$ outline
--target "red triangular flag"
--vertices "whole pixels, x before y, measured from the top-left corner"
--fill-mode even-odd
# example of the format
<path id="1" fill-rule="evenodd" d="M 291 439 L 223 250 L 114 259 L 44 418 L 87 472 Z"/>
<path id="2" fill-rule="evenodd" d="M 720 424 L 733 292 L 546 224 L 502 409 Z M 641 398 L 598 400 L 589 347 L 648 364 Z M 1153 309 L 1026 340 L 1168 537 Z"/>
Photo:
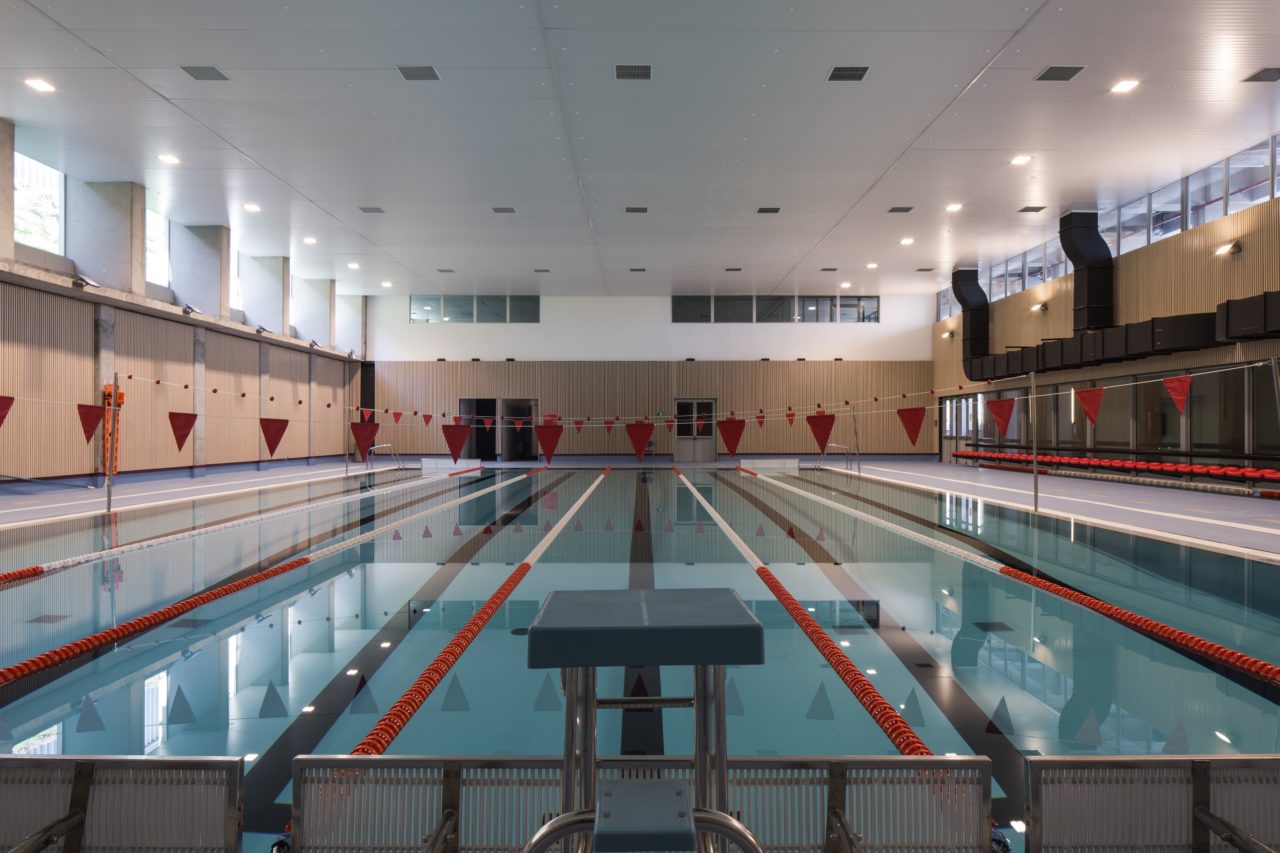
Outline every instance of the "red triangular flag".
<path id="1" fill-rule="evenodd" d="M 765 411 L 761 410 L 756 414 L 755 418 L 759 428 L 763 429 L 765 425 L 766 417 L 764 412 Z"/>
<path id="2" fill-rule="evenodd" d="M 580 434 L 582 430 L 583 426 L 583 420 L 576 420 L 572 423 L 574 423 L 575 433 Z"/>
<path id="3" fill-rule="evenodd" d="M 271 418 L 260 418 L 260 428 L 268 450 L 269 456 L 273 457 L 290 423 L 287 419 Z"/>
<path id="4" fill-rule="evenodd" d="M 171 427 L 179 452 L 182 451 L 197 419 L 196 413 L 169 412 L 168 416 Z"/>
<path id="5" fill-rule="evenodd" d="M 514 420 L 514 429 L 518 431 L 523 428 L 525 423 L 524 419 L 518 418 Z"/>
<path id="6" fill-rule="evenodd" d="M 1163 383 L 1179 413 L 1184 411 L 1192 380 L 1191 374 L 1164 378 Z M 0 424 L 3 419 L 0 415 Z"/>
<path id="7" fill-rule="evenodd" d="M 641 518 L 637 517 L 634 522 L 633 527 L 633 532 L 645 532 L 645 527 L 643 522 Z"/>
<path id="8" fill-rule="evenodd" d="M 605 428 L 607 433 L 611 433 L 615 422 L 611 419 L 607 419 L 605 422 Z"/>
<path id="9" fill-rule="evenodd" d="M 813 436 L 819 447 L 820 452 L 825 452 L 832 431 L 835 423 L 835 415 L 826 413 L 820 409 L 815 414 L 807 416 L 806 420 Z"/>
<path id="10" fill-rule="evenodd" d="M 105 417 L 105 407 L 101 405 L 77 404 L 78 413 L 83 432 L 87 443 L 91 442 L 95 433 Z"/>
<path id="11" fill-rule="evenodd" d="M 1085 389 L 1075 389 L 1075 396 L 1090 422 L 1096 425 L 1101 403 L 1105 389 L 1101 387 Z"/>
<path id="12" fill-rule="evenodd" d="M 654 431 L 654 424 L 647 422 L 638 421 L 626 425 L 625 429 L 635 452 L 637 461 L 642 461 L 649 441 Z"/>
<path id="13" fill-rule="evenodd" d="M 676 421 L 672 418 L 667 418 L 665 421 L 665 425 L 668 432 L 671 433 L 673 429 Z"/>
<path id="14" fill-rule="evenodd" d="M 515 534 L 522 534 L 524 531 L 522 525 L 517 521 L 509 530 Z"/>
<path id="15" fill-rule="evenodd" d="M 372 421 L 373 417 L 373 410 L 369 408 L 361 408 L 360 410 L 361 416 L 363 421 Z"/>
<path id="16" fill-rule="evenodd" d="M 548 520 L 544 523 L 543 531 L 548 533 L 552 530 L 553 526 L 552 521 Z"/>
<path id="17" fill-rule="evenodd" d="M 492 535 L 494 531 L 490 524 L 486 524 L 482 531 L 483 534 Z"/>
<path id="18" fill-rule="evenodd" d="M 380 426 L 376 423 L 351 423 L 350 428 L 355 442 L 357 454 L 360 461 L 366 461 L 369 451 L 373 444 Z"/>
<path id="19" fill-rule="evenodd" d="M 998 427 L 1000 437 L 1005 437 L 1015 405 L 1015 398 L 987 400 L 986 405 L 988 410 Z"/>
<path id="20" fill-rule="evenodd" d="M 395 424 L 399 424 L 401 419 L 404 412 L 396 411 L 391 413 Z"/>
<path id="21" fill-rule="evenodd" d="M 482 417 L 482 422 L 485 429 L 487 431 L 491 430 L 494 422 L 494 418 L 490 417 Z"/>
<path id="22" fill-rule="evenodd" d="M 432 420 L 433 415 L 429 414 L 423 414 L 422 417 L 425 426 L 429 426 Z"/>
<path id="23" fill-rule="evenodd" d="M 924 407 L 916 407 L 914 408 L 902 408 L 897 410 L 897 414 L 905 430 L 913 445 L 917 443 L 926 411 Z"/>
<path id="24" fill-rule="evenodd" d="M 720 420 L 717 424 L 720 436 L 729 455 L 736 456 L 737 449 L 745 426 L 745 420 L 734 417 Z"/>
<path id="25" fill-rule="evenodd" d="M 453 421 L 454 425 L 461 425 L 463 421 L 463 416 L 458 415 L 453 416 Z"/>
<path id="26" fill-rule="evenodd" d="M 695 418 L 695 435 L 701 432 L 703 426 L 708 418 L 703 414 L 698 414 Z"/>
<path id="27" fill-rule="evenodd" d="M 2 426 L 11 408 L 14 401 L 14 398 L 10 396 L 0 396 L 0 426 Z"/>
<path id="28" fill-rule="evenodd" d="M 442 425 L 442 430 L 448 447 L 454 462 L 458 461 L 463 451 L 471 429 L 469 424 L 455 424 Z"/>
<path id="29" fill-rule="evenodd" d="M 560 417 L 558 414 L 552 413 L 544 413 L 542 416 L 542 423 L 549 425 L 553 425 L 559 423 Z"/>
<path id="30" fill-rule="evenodd" d="M 793 426 L 795 419 L 795 413 L 789 405 L 786 414 L 786 419 L 789 426 Z"/>
<path id="31" fill-rule="evenodd" d="M 551 463 L 564 430 L 564 427 L 558 424 L 543 423 L 534 427 L 535 437 L 543 454 L 546 458 L 547 464 Z"/>

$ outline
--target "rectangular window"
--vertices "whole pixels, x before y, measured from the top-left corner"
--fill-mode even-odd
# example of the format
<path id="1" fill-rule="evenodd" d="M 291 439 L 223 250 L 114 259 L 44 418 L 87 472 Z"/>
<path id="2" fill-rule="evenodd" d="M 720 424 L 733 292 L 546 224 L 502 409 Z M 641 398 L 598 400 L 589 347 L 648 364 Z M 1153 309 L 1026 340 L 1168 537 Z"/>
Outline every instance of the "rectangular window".
<path id="1" fill-rule="evenodd" d="M 1223 197 L 1224 163 L 1218 162 L 1187 177 L 1187 227 L 1194 227 L 1215 220 L 1223 215 Z"/>
<path id="2" fill-rule="evenodd" d="M 1147 245 L 1149 230 L 1148 197 L 1141 198 L 1123 206 L 1120 210 L 1120 226 L 1119 249 L 1120 253 L 1125 253 Z"/>
<path id="3" fill-rule="evenodd" d="M 1280 135 L 1274 136 L 1273 159 L 1275 167 L 1274 182 L 1274 195 L 1280 198 Z"/>
<path id="4" fill-rule="evenodd" d="M 936 320 L 940 322 L 950 316 L 951 306 L 951 293 L 949 289 L 940 290 L 936 295 Z M 852 297 L 841 297 L 841 311 L 840 322 L 857 322 L 855 318 L 846 317 L 846 299 L 855 299 Z"/>
<path id="5" fill-rule="evenodd" d="M 678 295 L 672 295 L 672 323 L 710 323 L 712 318 L 711 311 L 711 296 L 694 295 L 690 296 Z"/>
<path id="6" fill-rule="evenodd" d="M 243 291 L 240 275 L 240 255 L 237 248 L 234 244 L 231 248 L 231 273 L 229 287 L 229 308 L 237 310 L 244 310 Z"/>
<path id="7" fill-rule="evenodd" d="M 415 295 L 410 297 L 411 314 L 410 319 L 411 323 L 428 323 L 441 322 L 443 317 L 441 313 L 441 296 L 419 296 Z"/>
<path id="8" fill-rule="evenodd" d="M 812 322 L 827 323 L 836 321 L 836 297 L 830 296 L 799 296 L 798 301 L 800 308 L 799 314 L 801 322 Z"/>
<path id="9" fill-rule="evenodd" d="M 1182 416 L 1161 382 L 1144 382 L 1134 387 L 1136 403 L 1136 448 L 1142 451 L 1179 451 L 1182 446 Z"/>
<path id="10" fill-rule="evenodd" d="M 1056 387 L 1058 392 L 1057 409 L 1058 413 L 1057 424 L 1057 439 L 1059 445 L 1081 447 L 1085 445 L 1087 437 L 1087 418 L 1076 399 L 1073 385 L 1061 385 Z"/>
<path id="11" fill-rule="evenodd" d="M 1192 451 L 1222 455 L 1221 461 L 1230 464 L 1238 463 L 1240 454 L 1245 450 L 1244 422 L 1245 414 L 1243 404 L 1245 379 L 1243 370 L 1196 375 L 1192 384 L 1187 407 L 1190 424 Z M 1196 458 L 1195 462 L 1214 465 L 1214 460 Z"/>
<path id="12" fill-rule="evenodd" d="M 540 323 L 540 297 L 536 295 L 513 295 L 508 298 L 509 308 L 509 323 Z"/>
<path id="13" fill-rule="evenodd" d="M 485 295 L 477 295 L 476 300 L 476 321 L 480 323 L 507 323 L 507 300 L 505 296 Z"/>
<path id="14" fill-rule="evenodd" d="M 1232 156 L 1228 159 L 1228 213 L 1235 212 L 1269 199 L 1271 195 L 1272 170 L 1271 165 L 1271 142 L 1269 138 Z"/>
<path id="15" fill-rule="evenodd" d="M 144 680 L 144 703 L 143 738 L 144 752 L 149 753 L 154 752 L 164 742 L 165 720 L 167 713 L 168 685 L 168 674 L 166 670 Z"/>
<path id="16" fill-rule="evenodd" d="M 992 266 L 990 277 L 989 294 L 989 298 L 991 302 L 1004 298 L 1006 294 L 1005 285 L 1005 263 L 999 263 Z"/>
<path id="17" fill-rule="evenodd" d="M 62 724 L 58 723 L 28 738 L 14 743 L 10 752 L 15 755 L 56 755 L 62 753 Z"/>
<path id="18" fill-rule="evenodd" d="M 1253 393 L 1252 404 L 1254 452 L 1259 454 L 1276 455 L 1280 454 L 1280 420 L 1277 413 L 1275 380 L 1269 364 L 1250 369 Z M 1259 467 L 1278 467 L 1273 464 L 1268 463 Z"/>
<path id="19" fill-rule="evenodd" d="M 1069 271 L 1069 265 L 1059 239 L 1056 237 L 1045 244 L 1045 275 L 1046 281 L 1066 275 Z"/>
<path id="20" fill-rule="evenodd" d="M 1099 232 L 1114 258 L 1118 253 L 1118 228 L 1119 212 L 1117 208 L 1105 211 L 1100 211 L 1098 215 L 1098 226 Z"/>
<path id="21" fill-rule="evenodd" d="M 1151 209 L 1151 242 L 1153 243 L 1178 233 L 1182 230 L 1182 198 L 1183 182 L 1178 180 L 1155 191 L 1150 195 Z"/>
<path id="22" fill-rule="evenodd" d="M 751 323 L 754 319 L 754 296 L 715 296 L 714 301 L 714 323 Z"/>
<path id="23" fill-rule="evenodd" d="M 1021 292 L 1023 288 L 1023 256 L 1019 255 L 1018 257 L 1010 259 L 1006 265 L 1006 294 L 1011 295 Z"/>
<path id="24" fill-rule="evenodd" d="M 1101 449 L 1130 449 L 1133 390 L 1132 386 L 1121 387 L 1108 387 L 1104 394 L 1099 410 L 1094 439 L 1095 447 Z M 1127 377 L 1106 380 L 1111 383 L 1128 382 L 1132 379 Z"/>
<path id="25" fill-rule="evenodd" d="M 756 300 L 756 321 L 772 323 L 792 322 L 795 315 L 794 308 L 794 299 L 790 296 L 758 296 Z"/>
<path id="26" fill-rule="evenodd" d="M 1045 282 L 1044 252 L 1045 246 L 1039 245 L 1027 251 L 1025 258 L 1025 269 L 1024 288 L 1030 288 Z"/>
<path id="27" fill-rule="evenodd" d="M 145 213 L 145 244 L 146 248 L 145 277 L 148 283 L 167 287 L 171 286 L 169 223 L 166 217 L 148 208 Z"/>
<path id="28" fill-rule="evenodd" d="M 443 322 L 458 323 L 472 323 L 475 319 L 475 300 L 473 296 L 454 296 L 444 295 L 443 300 Z"/>
<path id="29" fill-rule="evenodd" d="M 65 179 L 61 172 L 15 151 L 14 159 L 14 240 L 19 243 L 56 254 L 62 254 L 64 231 L 63 215 L 65 191 Z"/>
<path id="30" fill-rule="evenodd" d="M 841 296 L 840 301 L 840 322 L 866 322 L 879 323 L 879 297 L 871 296 Z"/>

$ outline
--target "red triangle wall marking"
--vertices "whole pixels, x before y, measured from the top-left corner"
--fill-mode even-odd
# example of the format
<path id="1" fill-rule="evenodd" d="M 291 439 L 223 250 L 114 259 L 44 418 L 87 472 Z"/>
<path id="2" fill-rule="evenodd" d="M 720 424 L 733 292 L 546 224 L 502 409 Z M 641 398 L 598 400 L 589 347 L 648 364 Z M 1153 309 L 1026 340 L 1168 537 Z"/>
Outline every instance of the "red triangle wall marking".
<path id="1" fill-rule="evenodd" d="M 642 461 L 649 441 L 653 435 L 654 427 L 653 423 L 637 421 L 626 425 L 625 429 L 638 461 Z"/>
<path id="2" fill-rule="evenodd" d="M 13 396 L 0 396 L 0 426 L 2 426 L 13 404 L 14 400 Z"/>
<path id="3" fill-rule="evenodd" d="M 362 461 L 366 460 L 370 449 L 374 443 L 380 425 L 376 423 L 360 423 L 352 422 L 350 428 L 355 442 L 358 458 Z"/>
<path id="4" fill-rule="evenodd" d="M 455 464 L 461 456 L 471 429 L 471 425 L 455 423 L 442 425 L 442 431 L 453 460 Z"/>
<path id="5" fill-rule="evenodd" d="M 731 417 L 718 421 L 718 431 L 729 455 L 735 456 L 745 427 L 745 420 L 735 417 Z"/>
<path id="6" fill-rule="evenodd" d="M 178 451 L 182 451 L 197 419 L 196 413 L 169 412 L 168 416 L 172 432 L 174 436 Z"/>
<path id="7" fill-rule="evenodd" d="M 260 428 L 270 456 L 273 457 L 289 425 L 289 421 L 285 419 L 273 418 L 260 418 Z"/>
<path id="8" fill-rule="evenodd" d="M 925 407 L 897 409 L 897 414 L 905 430 L 913 445 L 917 443 L 925 415 Z"/>
<path id="9" fill-rule="evenodd" d="M 534 427 L 535 436 L 545 458 L 549 465 L 553 458 L 564 430 L 563 425 L 551 423 L 544 423 Z"/>
<path id="10" fill-rule="evenodd" d="M 102 422 L 105 415 L 105 407 L 101 405 L 77 404 L 78 414 L 84 436 L 87 443 L 91 442 L 95 433 Z"/>

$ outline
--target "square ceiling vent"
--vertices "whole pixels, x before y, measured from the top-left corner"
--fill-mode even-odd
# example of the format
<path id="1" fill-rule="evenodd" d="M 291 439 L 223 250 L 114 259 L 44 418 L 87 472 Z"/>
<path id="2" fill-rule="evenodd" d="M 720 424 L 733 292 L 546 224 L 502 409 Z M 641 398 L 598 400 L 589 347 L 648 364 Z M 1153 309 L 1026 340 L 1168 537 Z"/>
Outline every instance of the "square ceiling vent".
<path id="1" fill-rule="evenodd" d="M 405 81 L 440 81 L 438 73 L 434 67 L 429 66 L 399 66 L 397 67 Z"/>
<path id="2" fill-rule="evenodd" d="M 760 207 L 757 211 L 758 214 L 776 214 L 780 213 L 780 207 Z"/>
<path id="3" fill-rule="evenodd" d="M 1019 210 L 1020 213 L 1038 213 L 1045 210 L 1045 206 L 1028 205 Z"/>
<path id="4" fill-rule="evenodd" d="M 1083 66 L 1049 66 L 1042 71 L 1035 79 L 1038 81 L 1059 82 L 1064 82 L 1073 79 L 1079 72 L 1083 70 Z"/>
<path id="5" fill-rule="evenodd" d="M 386 212 L 383 208 L 375 206 L 359 206 L 359 211 L 366 214 L 382 214 Z"/>
<path id="6" fill-rule="evenodd" d="M 643 65 L 629 64 L 627 65 L 615 65 L 615 79 L 620 80 L 652 80 L 652 66 L 647 64 Z"/>
<path id="7" fill-rule="evenodd" d="M 1280 67 L 1265 67 L 1246 78 L 1243 82 L 1276 82 L 1280 81 Z"/>
<path id="8" fill-rule="evenodd" d="M 830 72 L 827 80 L 831 82 L 858 82 L 863 80 L 869 70 L 869 66 L 834 66 Z"/>
<path id="9" fill-rule="evenodd" d="M 180 66 L 180 68 L 192 78 L 199 81 L 226 81 L 230 79 L 217 68 L 213 66 Z"/>

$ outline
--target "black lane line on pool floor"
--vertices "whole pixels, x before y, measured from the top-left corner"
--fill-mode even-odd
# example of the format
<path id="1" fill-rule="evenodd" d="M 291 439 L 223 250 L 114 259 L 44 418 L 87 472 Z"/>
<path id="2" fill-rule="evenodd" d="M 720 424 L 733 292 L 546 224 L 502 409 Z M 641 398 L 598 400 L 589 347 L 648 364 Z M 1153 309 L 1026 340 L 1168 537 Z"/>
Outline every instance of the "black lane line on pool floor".
<path id="1" fill-rule="evenodd" d="M 1008 566 L 1059 585 L 1078 593 L 1097 598 L 1086 591 L 1067 583 L 1003 550 L 971 535 L 853 492 L 838 488 L 826 483 L 802 477 L 793 477 L 800 482 L 825 489 L 907 521 L 916 523 L 968 546 Z M 1133 631 L 1137 635 L 1147 638 L 1198 666 L 1208 670 L 1274 704 L 1280 704 L 1280 688 L 1274 685 L 1186 648 L 1145 632 Z M 1121 624 L 1100 614 L 1094 614 L 1098 618 L 1117 625 Z M 1080 606 L 1055 596 L 1053 600 L 1060 601 L 1063 605 Z M 1033 589 L 1018 582 L 1019 587 Z"/>
<path id="2" fill-rule="evenodd" d="M 500 513 L 491 524 L 492 533 L 477 533 L 463 543 L 364 646 L 356 652 L 309 704 L 316 708 L 313 712 L 296 716 L 285 730 L 244 774 L 244 832 L 279 833 L 291 818 L 291 806 L 275 801 L 291 780 L 294 755 L 311 754 L 342 714 L 358 696 L 359 684 L 368 682 L 422 617 L 424 610 L 432 606 L 483 547 L 550 491 L 572 477 L 573 473 L 564 473 L 559 477 L 541 484 L 526 497 Z M 368 718 L 372 725 L 386 709 L 368 710 Z M 346 669 L 359 669 L 360 679 L 345 675 Z M 392 642 L 391 648 L 382 649 L 381 642 Z"/>
<path id="3" fill-rule="evenodd" d="M 304 540 L 294 542 L 240 570 L 191 593 L 189 597 L 229 584 L 279 564 L 319 545 L 336 536 L 363 531 L 366 525 L 372 530 L 373 514 L 363 513 L 360 518 L 309 536 Z M 83 667 L 116 650 L 116 646 L 108 646 L 93 651 L 0 687 L 0 709 Z M 383 513 L 395 513 L 412 507 L 417 503 L 453 493 L 458 484 L 454 483 L 448 488 L 404 502 Z M 113 574 L 121 556 L 99 561 Z M 476 483 L 496 475 L 491 473 L 467 482 Z M 37 577 L 13 586 L 38 583 L 42 578 Z M 125 641 L 131 643 L 148 632 L 144 631 Z M 155 627 L 162 628 L 171 623 L 164 623 Z M 104 584 L 113 580 L 100 578 Z"/>
<path id="4" fill-rule="evenodd" d="M 1002 825 L 1025 816 L 1025 759 L 1020 750 L 1003 734 L 988 732 L 989 717 L 953 678 L 937 667 L 934 657 L 881 606 L 880 627 L 873 630 L 938 707 L 975 754 L 988 756 L 992 763 L 992 774 L 1007 796 L 992 799 L 992 816 Z M 780 530 L 793 530 L 796 542 L 850 604 L 875 598 L 838 566 L 834 556 L 796 523 L 735 482 L 732 475 L 717 473 L 717 477 L 732 491 L 744 499 Z"/>
<path id="5" fill-rule="evenodd" d="M 640 472 L 635 479 L 635 507 L 630 544 L 628 589 L 655 589 L 654 561 L 648 475 Z M 630 709 L 622 711 L 620 754 L 625 755 L 663 755 L 664 751 L 662 710 L 658 709 Z M 660 666 L 627 666 L 624 672 L 624 695 L 629 698 L 661 695 Z"/>

